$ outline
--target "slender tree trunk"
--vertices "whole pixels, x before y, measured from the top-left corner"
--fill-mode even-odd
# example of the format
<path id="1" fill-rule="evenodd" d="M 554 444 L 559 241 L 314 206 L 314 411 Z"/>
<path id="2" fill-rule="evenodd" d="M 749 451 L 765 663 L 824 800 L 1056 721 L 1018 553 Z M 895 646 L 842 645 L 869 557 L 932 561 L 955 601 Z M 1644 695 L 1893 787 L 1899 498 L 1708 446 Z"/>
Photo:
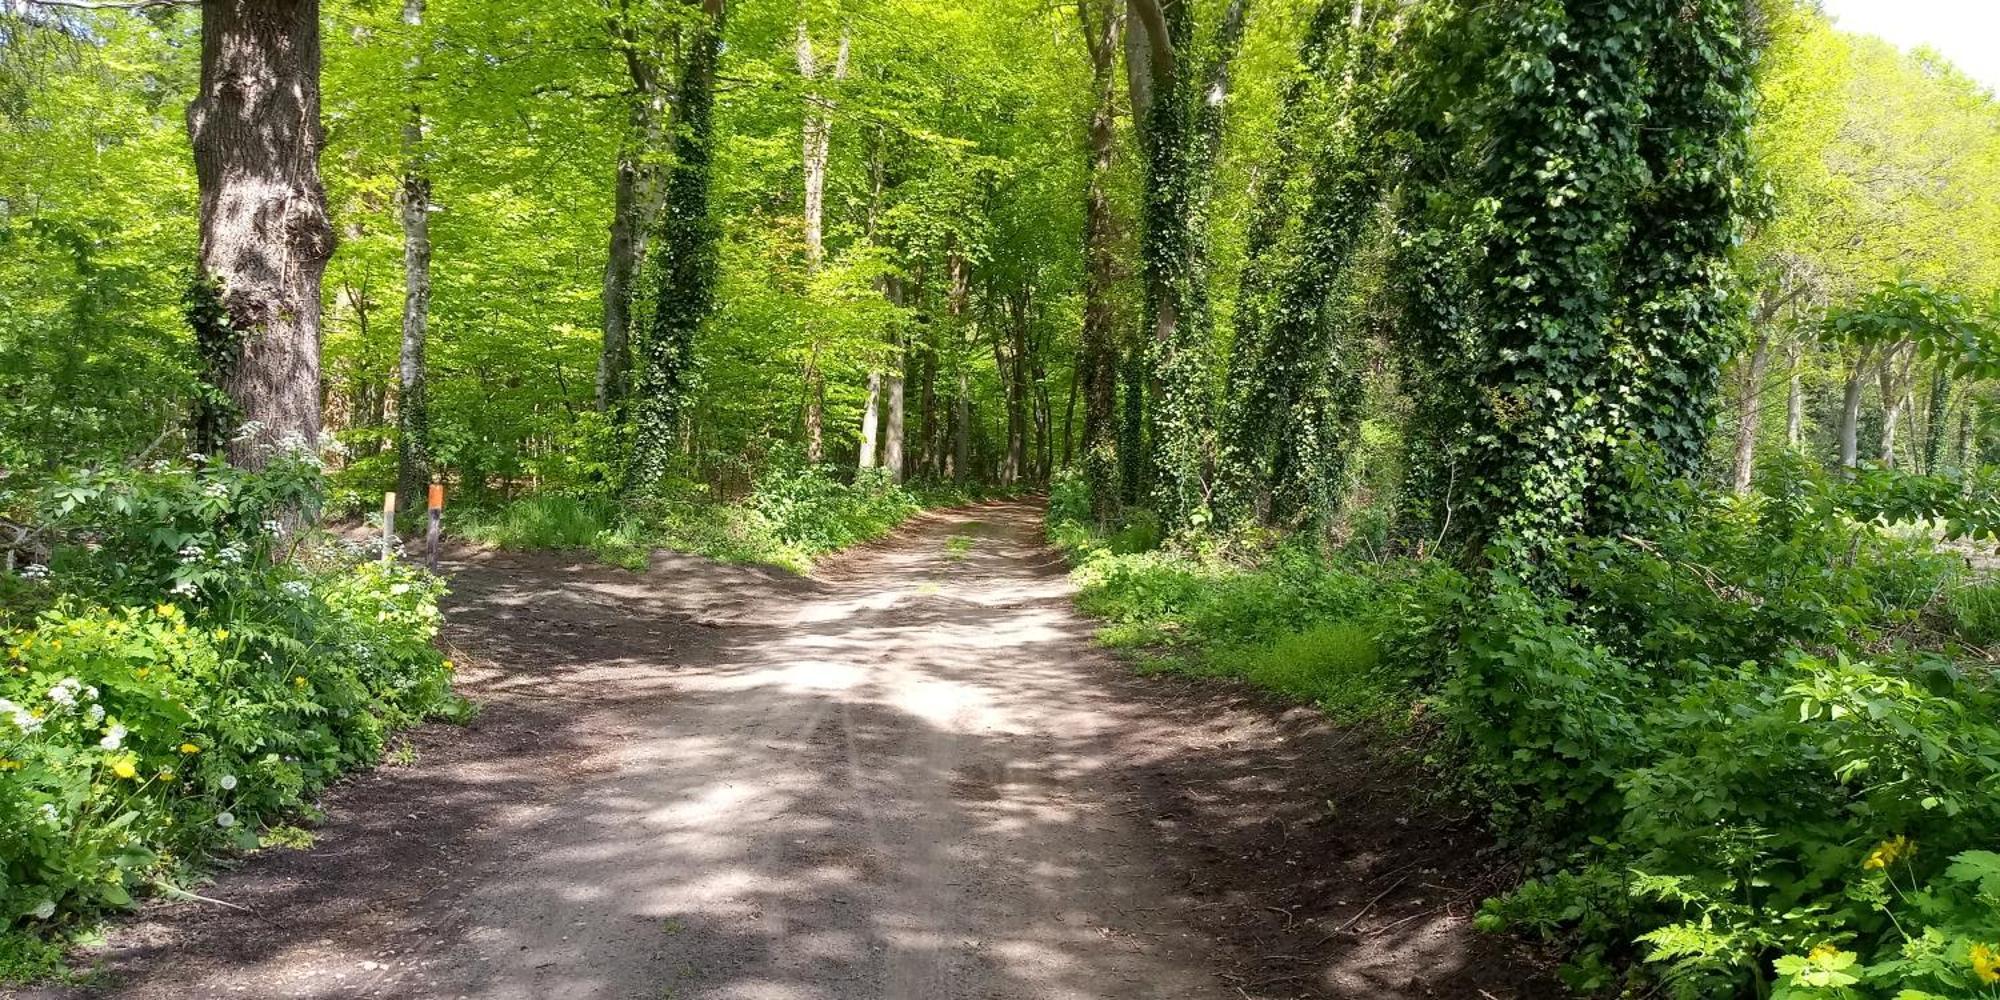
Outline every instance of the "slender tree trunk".
<path id="1" fill-rule="evenodd" d="M 1858 425 L 1865 382 L 1868 372 L 1868 363 L 1873 358 L 1874 349 L 1872 345 L 1862 345 L 1859 349 L 1844 390 L 1842 415 L 1838 430 L 1839 450 L 1839 462 L 1842 467 L 1853 468 L 1858 462 Z"/>
<path id="2" fill-rule="evenodd" d="M 1753 476 L 1755 453 L 1760 420 L 1760 400 L 1770 349 L 1769 333 L 1760 333 L 1756 338 L 1753 350 L 1744 369 L 1738 391 L 1737 407 L 1738 413 L 1732 479 L 1732 488 L 1737 495 L 1744 495 L 1749 492 Z"/>
<path id="3" fill-rule="evenodd" d="M 887 413 L 884 431 L 883 466 L 889 470 L 892 481 L 900 483 L 905 480 L 905 400 L 904 377 L 900 369 L 890 374 L 886 379 Z"/>
<path id="4" fill-rule="evenodd" d="M 1804 401 L 1802 374 L 1802 362 L 1804 347 L 1803 342 L 1793 344 L 1788 353 L 1788 366 L 1789 374 L 1787 400 L 1786 440 L 1788 448 L 1795 450 L 1801 448 L 1803 431 Z"/>
<path id="5" fill-rule="evenodd" d="M 961 481 L 968 479 L 972 474 L 971 437 L 972 416 L 968 373 L 961 367 L 958 375 L 953 434 L 953 449 L 954 477 Z"/>
<path id="6" fill-rule="evenodd" d="M 423 166 L 423 127 L 421 105 L 412 103 L 402 136 L 405 167 L 401 196 L 401 219 L 404 237 L 405 304 L 403 312 L 398 391 L 398 492 L 403 509 L 413 509 L 414 501 L 431 477 L 425 359 L 431 280 L 431 246 L 429 234 L 430 183 Z M 422 26 L 426 0 L 404 0 L 403 23 L 414 30 Z M 417 69 L 417 60 L 412 60 L 411 70 Z"/>
<path id="7" fill-rule="evenodd" d="M 318 0 L 203 0 L 199 91 L 186 112 L 199 193 L 199 255 L 187 309 L 203 359 L 205 389 L 195 422 L 198 447 L 210 454 L 226 445 L 231 463 L 260 469 L 278 445 L 316 446 L 322 428 L 319 365 L 322 275 L 335 243 L 316 161 L 324 142 L 319 83 L 321 52 Z"/>
<path id="8" fill-rule="evenodd" d="M 1063 428 L 1061 460 L 1059 467 L 1066 469 L 1072 466 L 1074 459 L 1074 428 L 1076 408 L 1079 394 L 1079 373 L 1076 367 L 1072 367 L 1068 388 Z"/>
<path id="9" fill-rule="evenodd" d="M 1027 369 L 1027 329 L 1032 317 L 1031 292 L 1024 292 L 1010 330 L 1008 366 L 999 371 L 1008 381 L 1006 395 L 1008 430 L 1008 448 L 1004 480 L 1011 485 L 1027 475 L 1028 400 Z"/>
<path id="10" fill-rule="evenodd" d="M 880 371 L 870 371 L 867 377 L 867 390 L 862 419 L 862 430 L 859 447 L 858 466 L 861 470 L 875 467 L 877 463 L 878 430 L 880 402 L 882 387 L 882 377 Z"/>
<path id="11" fill-rule="evenodd" d="M 818 78 L 817 62 L 807 25 L 802 21 L 797 28 L 796 59 L 801 78 L 808 83 L 802 129 L 802 148 L 805 246 L 808 295 L 824 260 L 823 229 L 825 180 L 830 150 L 832 100 L 809 88 Z M 819 368 L 819 331 L 810 314 L 807 319 L 809 341 L 804 375 L 806 460 L 815 466 L 823 460 L 824 377 Z M 831 78 L 837 85 L 846 75 L 850 45 L 847 34 L 843 32 Z"/>
<path id="12" fill-rule="evenodd" d="M 1884 409 L 1880 448 L 1880 460 L 1885 467 L 1893 467 L 1895 463 L 1895 439 L 1902 415 L 1908 404 L 1910 367 L 1914 364 L 1915 349 L 1913 344 L 1893 345 L 1882 357 L 1881 368 L 1878 374 Z"/>

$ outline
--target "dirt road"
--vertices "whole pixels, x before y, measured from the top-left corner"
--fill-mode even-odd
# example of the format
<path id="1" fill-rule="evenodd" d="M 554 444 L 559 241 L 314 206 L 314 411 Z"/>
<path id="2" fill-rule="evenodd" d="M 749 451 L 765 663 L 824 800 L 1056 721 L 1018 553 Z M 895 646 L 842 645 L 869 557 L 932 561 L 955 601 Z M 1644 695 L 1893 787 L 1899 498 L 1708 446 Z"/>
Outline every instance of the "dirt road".
<path id="1" fill-rule="evenodd" d="M 547 556 L 468 552 L 455 565 L 451 641 L 462 650 L 464 689 L 486 707 L 472 727 L 420 730 L 405 761 L 334 789 L 315 847 L 262 851 L 203 891 L 253 913 L 200 903 L 156 904 L 114 931 L 100 982 L 82 994 L 139 998 L 288 997 L 648 998 L 652 1000 L 1233 1000 L 1290 997 L 1540 997 L 1522 961 L 1470 932 L 1467 915 L 1487 888 L 1474 836 L 1410 808 L 1409 772 L 1305 712 L 1286 712 L 1224 685 L 1141 678 L 1091 646 L 1057 558 L 1039 543 L 1038 511 L 1026 504 L 996 504 L 921 517 L 891 538 L 843 557 L 812 580 L 664 554 L 642 575 Z"/>

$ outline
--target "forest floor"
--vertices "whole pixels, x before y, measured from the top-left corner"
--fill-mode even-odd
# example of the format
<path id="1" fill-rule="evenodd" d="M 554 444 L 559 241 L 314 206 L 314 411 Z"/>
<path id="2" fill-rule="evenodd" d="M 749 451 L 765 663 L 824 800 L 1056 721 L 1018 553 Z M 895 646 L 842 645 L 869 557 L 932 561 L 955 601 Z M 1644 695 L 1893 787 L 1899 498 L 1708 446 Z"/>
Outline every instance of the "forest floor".
<path id="1" fill-rule="evenodd" d="M 890 537 L 831 560 L 813 580 L 664 553 L 641 575 L 547 553 L 458 552 L 449 615 L 464 691 L 484 707 L 469 727 L 429 726 L 408 735 L 400 761 L 332 789 L 313 847 L 259 851 L 200 891 L 234 905 L 158 901 L 111 927 L 90 985 L 30 991 L 22 996 L 627 998 L 655 1000 L 1277 1000 L 1302 997 L 1523 999 L 1555 995 L 1533 957 L 1472 929 L 1470 916 L 1505 868 L 1471 824 L 1420 807 L 1421 772 L 1377 740 L 1227 683 L 1141 676 L 1092 644 L 1058 556 L 1041 543 L 1038 508 L 1010 501 L 922 515 Z"/>

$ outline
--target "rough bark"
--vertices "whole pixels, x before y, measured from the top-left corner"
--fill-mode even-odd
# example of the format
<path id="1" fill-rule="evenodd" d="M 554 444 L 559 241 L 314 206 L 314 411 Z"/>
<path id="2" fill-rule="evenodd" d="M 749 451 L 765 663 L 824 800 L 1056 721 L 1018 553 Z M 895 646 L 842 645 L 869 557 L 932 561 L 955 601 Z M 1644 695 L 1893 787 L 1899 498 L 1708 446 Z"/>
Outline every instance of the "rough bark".
<path id="1" fill-rule="evenodd" d="M 432 476 L 426 384 L 426 354 L 431 283 L 431 244 L 429 235 L 430 183 L 423 164 L 424 134 L 421 105 L 412 102 L 402 133 L 405 172 L 402 183 L 400 213 L 404 239 L 405 294 L 398 376 L 398 464 L 397 491 L 401 508 L 409 511 Z M 420 28 L 425 12 L 425 0 L 405 0 L 402 17 L 405 26 Z"/>
<path id="2" fill-rule="evenodd" d="M 199 191 L 199 254 L 188 308 L 204 362 L 205 391 L 196 426 L 198 446 L 209 452 L 226 445 L 231 463 L 250 468 L 263 467 L 279 444 L 315 445 L 322 429 L 319 360 L 322 275 L 335 243 L 316 161 L 324 142 L 319 83 L 321 48 L 317 0 L 203 0 L 200 87 L 186 114 Z"/>

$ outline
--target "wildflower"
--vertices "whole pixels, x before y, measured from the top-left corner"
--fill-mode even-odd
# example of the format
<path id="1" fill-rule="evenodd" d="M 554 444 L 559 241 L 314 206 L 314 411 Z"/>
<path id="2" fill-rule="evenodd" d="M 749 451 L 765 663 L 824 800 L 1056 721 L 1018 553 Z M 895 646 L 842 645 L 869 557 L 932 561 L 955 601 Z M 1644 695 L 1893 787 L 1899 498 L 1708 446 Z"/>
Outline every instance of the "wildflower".
<path id="1" fill-rule="evenodd" d="M 157 779 L 163 783 L 171 783 L 175 778 L 175 772 L 170 768 L 163 767 L 157 773 Z"/>
<path id="2" fill-rule="evenodd" d="M 171 592 L 185 596 L 191 596 L 198 590 L 197 586 L 192 579 L 182 579 L 173 586 L 170 590 Z"/>
<path id="3" fill-rule="evenodd" d="M 307 679 L 302 675 L 295 675 L 292 681 L 294 688 L 304 688 L 307 683 Z"/>
<path id="4" fill-rule="evenodd" d="M 1812 948 L 1808 956 L 1811 961 L 1818 963 L 1825 963 L 1837 958 L 1840 952 L 1839 948 L 1830 943 L 1823 942 Z"/>
<path id="5" fill-rule="evenodd" d="M 29 914 L 39 920 L 46 920 L 53 916 L 56 908 L 53 900 L 43 899 Z"/>
<path id="6" fill-rule="evenodd" d="M 204 464 L 207 460 L 207 456 L 199 452 L 190 452 L 185 457 L 190 463 L 197 464 Z"/>
<path id="7" fill-rule="evenodd" d="M 49 699 L 61 708 L 72 708 L 76 705 L 78 693 L 81 687 L 80 681 L 73 677 L 67 677 L 57 683 L 48 693 Z"/>
<path id="8" fill-rule="evenodd" d="M 93 703 L 89 707 L 86 713 L 87 724 L 94 726 L 102 722 L 105 716 L 105 711 L 102 705 Z"/>
<path id="9" fill-rule="evenodd" d="M 216 629 L 213 633 L 213 638 L 217 641 L 223 641 L 228 639 L 230 634 L 226 629 Z"/>
<path id="10" fill-rule="evenodd" d="M 130 759 L 121 759 L 114 764 L 112 768 L 113 773 L 119 778 L 129 780 L 136 777 L 136 768 Z"/>
<path id="11" fill-rule="evenodd" d="M 1969 958 L 1975 975 L 1981 982 L 1990 985 L 2000 981 L 2000 950 L 1982 943 L 1971 946 Z"/>
<path id="12" fill-rule="evenodd" d="M 1881 842 L 1873 848 L 1863 861 L 1862 867 L 1867 871 L 1885 870 L 1899 860 L 1915 853 L 1915 847 L 1906 836 L 1900 834 Z"/>
<path id="13" fill-rule="evenodd" d="M 97 687 L 93 686 L 85 686 L 80 690 L 86 700 L 95 701 L 99 698 L 100 693 Z"/>
<path id="14" fill-rule="evenodd" d="M 17 704 L 4 698 L 0 698 L 0 716 L 6 716 L 15 727 L 25 734 L 32 734 L 41 728 L 41 720 Z"/>
<path id="15" fill-rule="evenodd" d="M 201 559 L 205 553 L 203 546 L 191 542 L 178 550 L 178 555 L 183 563 L 195 562 Z"/>
<path id="16" fill-rule="evenodd" d="M 106 732 L 100 742 L 100 746 L 106 750 L 115 750 L 119 749 L 128 731 L 122 724 L 113 723 Z"/>
<path id="17" fill-rule="evenodd" d="M 298 580 L 288 580 L 280 584 L 280 590 L 286 594 L 297 599 L 304 599 L 310 596 L 311 592 L 310 585 L 304 581 Z"/>
<path id="18" fill-rule="evenodd" d="M 225 829 L 231 827 L 235 824 L 235 818 L 231 812 L 227 811 L 222 811 L 216 815 L 215 821 L 218 826 Z"/>
<path id="19" fill-rule="evenodd" d="M 280 534 L 283 528 L 282 522 L 276 519 L 267 519 L 261 522 L 261 527 L 264 533 L 273 535 Z"/>
<path id="20" fill-rule="evenodd" d="M 448 672 L 451 672 L 455 670 L 454 662 L 450 659 L 445 659 L 442 663 L 443 669 Z"/>
<path id="21" fill-rule="evenodd" d="M 200 752 L 200 747 L 190 742 L 185 742 L 178 747 L 180 753 L 187 754 L 194 754 Z"/>
<path id="22" fill-rule="evenodd" d="M 52 826 L 58 825 L 60 820 L 60 814 L 56 806 L 52 803 L 43 803 L 40 807 L 40 813 L 46 823 Z"/>
<path id="23" fill-rule="evenodd" d="M 46 578 L 50 572 L 47 566 L 39 563 L 30 563 L 22 569 L 20 575 L 25 579 L 33 580 Z"/>
<path id="24" fill-rule="evenodd" d="M 157 615 L 162 618 L 169 617 L 175 612 L 175 605 L 171 603 L 163 603 L 156 606 L 154 610 Z"/>
<path id="25" fill-rule="evenodd" d="M 22 762 L 10 758 L 0 757 L 0 772 L 13 771 L 20 770 L 23 766 Z"/>
<path id="26" fill-rule="evenodd" d="M 234 790 L 238 784 L 238 779 L 232 774 L 225 774 L 219 780 L 218 784 L 224 791 Z"/>

